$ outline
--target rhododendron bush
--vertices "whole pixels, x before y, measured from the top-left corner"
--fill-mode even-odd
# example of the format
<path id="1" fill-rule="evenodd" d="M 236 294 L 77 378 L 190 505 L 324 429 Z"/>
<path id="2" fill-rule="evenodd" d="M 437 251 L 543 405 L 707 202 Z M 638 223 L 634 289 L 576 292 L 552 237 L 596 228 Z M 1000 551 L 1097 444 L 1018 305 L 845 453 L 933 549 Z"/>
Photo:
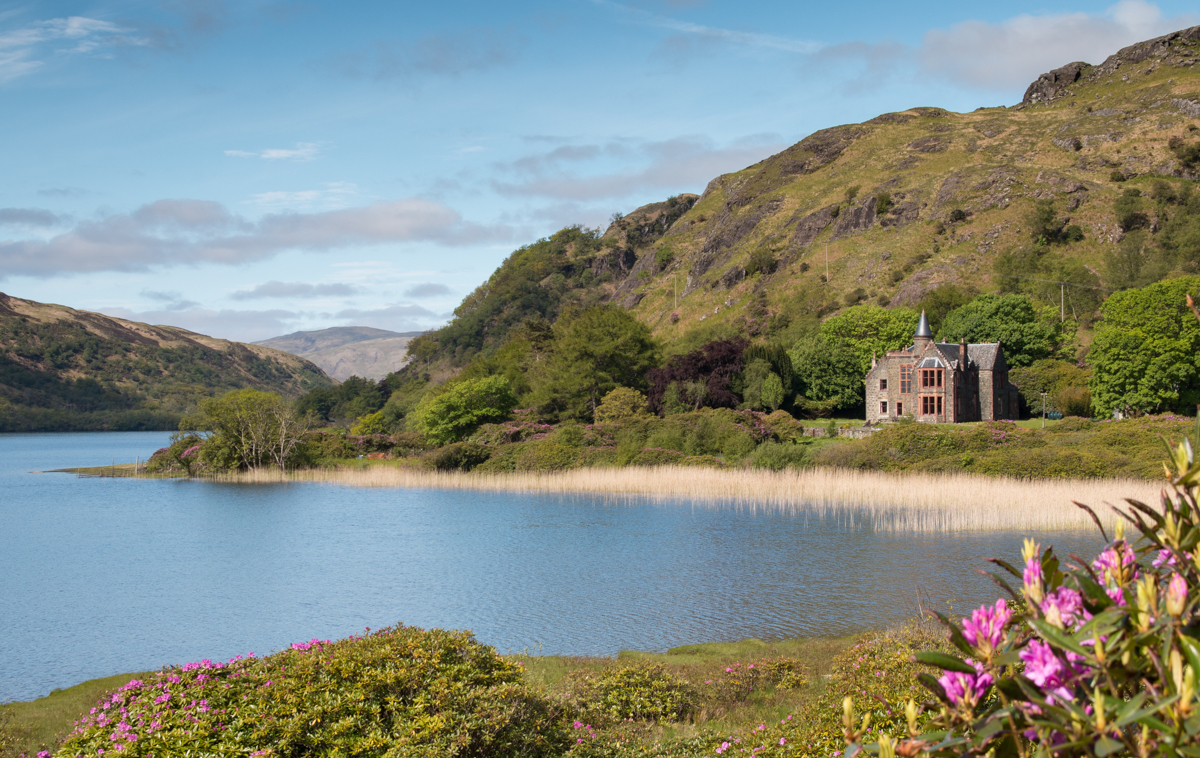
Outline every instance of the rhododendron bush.
<path id="1" fill-rule="evenodd" d="M 1197 501 L 1200 473 L 1190 441 L 1171 449 L 1174 469 L 1158 507 L 1129 500 L 1111 540 L 1105 533 L 1106 548 L 1091 561 L 1074 556 L 1065 559 L 1027 539 L 1020 567 L 996 561 L 1012 578 L 995 577 L 1011 596 L 976 610 L 959 625 L 949 624 L 951 641 L 962 654 L 920 653 L 917 660 L 941 668 L 942 675 L 920 674 L 921 681 L 937 700 L 922 707 L 908 703 L 908 734 L 880 734 L 854 717 L 852 700 L 845 703 L 846 755 L 865 749 L 888 758 L 898 755 L 1091 756 L 1200 756 L 1200 701 L 1197 697 L 1197 677 L 1200 672 L 1200 511 Z"/>
<path id="2" fill-rule="evenodd" d="M 164 756 L 171 755 L 286 756 L 513 755 L 530 756 L 559 755 L 567 746 L 568 735 L 560 711 L 521 682 L 521 669 L 475 641 L 469 632 L 430 631 L 400 626 L 332 642 L 313 640 L 263 658 L 240 656 L 227 662 L 204 661 L 164 670 L 145 680 L 133 680 L 108 696 L 79 721 L 57 756 Z"/>

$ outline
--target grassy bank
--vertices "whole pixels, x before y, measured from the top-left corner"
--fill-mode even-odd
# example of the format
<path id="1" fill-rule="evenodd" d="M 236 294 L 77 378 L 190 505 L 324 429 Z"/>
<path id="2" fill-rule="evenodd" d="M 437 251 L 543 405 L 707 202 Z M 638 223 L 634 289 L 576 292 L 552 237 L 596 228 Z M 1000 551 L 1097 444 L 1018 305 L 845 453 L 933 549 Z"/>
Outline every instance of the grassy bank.
<path id="1" fill-rule="evenodd" d="M 1115 518 L 1105 503 L 1122 504 L 1127 497 L 1156 504 L 1160 485 L 1142 480 L 1025 480 L 966 474 L 905 474 L 825 468 L 780 471 L 672 467 L 580 469 L 555 472 L 494 474 L 428 471 L 379 461 L 372 465 L 282 472 L 271 468 L 213 476 L 216 481 L 256 484 L 307 482 L 363 487 L 428 488 L 492 491 L 547 492 L 623 497 L 637 496 L 681 500 L 720 507 L 728 505 L 798 514 L 839 515 L 848 518 L 869 517 L 879 528 L 898 531 L 1069 530 L 1094 528 L 1089 516 L 1073 504 L 1077 501 L 1090 504 L 1107 525 Z"/>
<path id="2" fill-rule="evenodd" d="M 917 667 L 908 660 L 914 650 L 943 648 L 941 631 L 914 626 L 842 639 L 794 639 L 771 642 L 757 640 L 691 645 L 660 653 L 623 652 L 615 658 L 515 655 L 506 658 L 521 665 L 525 682 L 551 700 L 570 731 L 574 745 L 568 752 L 579 756 L 711 756 L 723 741 L 737 745 L 773 747 L 781 754 L 826 755 L 840 748 L 840 699 L 850 691 L 879 712 L 876 718 L 886 725 L 902 712 L 906 698 L 923 699 L 912 680 Z M 78 719 L 106 694 L 143 673 L 89 681 L 34 701 L 0 706 L 0 713 L 8 718 L 9 752 L 3 758 L 53 749 Z"/>

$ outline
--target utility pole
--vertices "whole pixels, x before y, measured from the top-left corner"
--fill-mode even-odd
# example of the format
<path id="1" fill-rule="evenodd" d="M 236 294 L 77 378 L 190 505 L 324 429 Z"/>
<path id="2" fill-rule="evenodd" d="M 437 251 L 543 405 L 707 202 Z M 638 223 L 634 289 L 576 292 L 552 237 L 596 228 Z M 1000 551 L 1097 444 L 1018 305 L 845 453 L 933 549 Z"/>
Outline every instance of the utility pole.
<path id="1" fill-rule="evenodd" d="M 1065 322 L 1065 283 L 1060 283 L 1060 323 Z"/>
<path id="2" fill-rule="evenodd" d="M 677 310 L 678 304 L 677 274 L 678 273 L 673 274 L 674 296 L 674 306 L 673 310 Z"/>
<path id="3" fill-rule="evenodd" d="M 826 242 L 825 247 L 825 267 L 826 271 L 825 273 L 826 279 L 826 284 L 830 283 L 829 282 L 829 270 L 828 247 L 828 242 Z"/>

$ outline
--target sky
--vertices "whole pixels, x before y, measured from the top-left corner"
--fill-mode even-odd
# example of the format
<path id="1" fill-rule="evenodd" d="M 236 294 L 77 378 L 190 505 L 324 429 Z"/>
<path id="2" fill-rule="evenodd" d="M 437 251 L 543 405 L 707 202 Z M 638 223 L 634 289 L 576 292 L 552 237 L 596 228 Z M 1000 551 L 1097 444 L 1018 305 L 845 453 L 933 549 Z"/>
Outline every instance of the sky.
<path id="1" fill-rule="evenodd" d="M 706 0 L 509 0 L 505 2 L 130 0 L 60 1 L 0 2 L 0 292 L 246 342 L 331 326 L 363 325 L 403 332 L 434 328 L 515 249 L 573 224 L 604 229 L 612 215 L 684 192 L 701 192 L 712 178 L 753 164 L 817 130 L 918 105 L 961 111 L 1016 102 L 1039 74 L 1075 60 L 1098 63 L 1124 45 L 1200 23 L 1195 7 L 1181 2 L 1056 3 L 866 2 L 819 3 Z"/>

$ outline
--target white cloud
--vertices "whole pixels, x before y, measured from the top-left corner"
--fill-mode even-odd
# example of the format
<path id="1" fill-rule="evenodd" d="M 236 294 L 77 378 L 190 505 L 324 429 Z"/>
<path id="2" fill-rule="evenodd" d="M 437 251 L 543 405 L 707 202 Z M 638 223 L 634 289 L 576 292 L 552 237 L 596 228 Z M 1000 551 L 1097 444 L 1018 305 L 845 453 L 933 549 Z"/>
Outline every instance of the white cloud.
<path id="1" fill-rule="evenodd" d="M 299 298 L 340 297 L 356 295 L 362 292 L 362 288 L 344 283 L 320 283 L 316 284 L 300 282 L 286 282 L 277 280 L 262 283 L 248 290 L 240 290 L 233 293 L 230 297 L 235 300 L 244 300 L 266 298 Z"/>
<path id="2" fill-rule="evenodd" d="M 268 210 L 329 210 L 348 207 L 354 200 L 360 198 L 361 194 L 355 184 L 348 182 L 327 182 L 324 189 L 295 191 L 273 191 L 252 195 L 246 204 Z"/>
<path id="3" fill-rule="evenodd" d="M 34 208 L 0 208 L 0 226 L 43 227 L 50 227 L 58 225 L 64 221 L 62 217 L 47 210 Z"/>
<path id="4" fill-rule="evenodd" d="M 515 236 L 513 228 L 503 225 L 480 225 L 467 222 L 453 209 L 417 196 L 351 208 L 313 213 L 288 212 L 268 214 L 255 222 L 234 214 L 215 201 L 162 199 L 128 213 L 82 222 L 69 231 L 51 238 L 0 241 L 0 277 L 23 275 L 45 278 L 65 273 L 101 271 L 143 271 L 158 267 L 207 263 L 238 264 L 270 258 L 286 250 L 321 252 L 333 249 L 392 243 L 426 242 L 450 246 L 509 241 Z"/>
<path id="5" fill-rule="evenodd" d="M 1097 64 L 1121 48 L 1195 23 L 1195 13 L 1165 19 L 1158 7 L 1143 0 L 1122 0 L 1101 15 L 1074 13 L 1035 16 L 1022 14 L 1000 23 L 968 21 L 957 24 L 946 30 L 931 30 L 925 36 L 917 52 L 917 59 L 923 72 L 948 78 L 961 84 L 998 90 L 1026 85 L 1042 73 L 1076 60 Z"/>
<path id="6" fill-rule="evenodd" d="M 497 164 L 496 168 L 507 177 L 493 181 L 494 188 L 504 195 L 533 195 L 580 201 L 625 197 L 636 193 L 654 190 L 700 190 L 715 176 L 744 168 L 777 152 L 787 145 L 776 135 L 755 135 L 728 146 L 718 147 L 707 137 L 687 136 L 656 142 L 615 141 L 602 145 L 570 145 L 557 147 L 545 153 L 529 155 L 507 164 Z M 618 170 L 588 172 L 578 167 L 593 162 L 607 163 L 613 161 L 633 164 Z"/>
<path id="7" fill-rule="evenodd" d="M 46 53 L 58 56 L 93 53 L 104 47 L 118 46 L 145 45 L 147 40 L 134 36 L 129 30 L 109 22 L 80 16 L 73 16 L 37 22 L 21 28 L 0 33 L 0 82 L 10 81 L 31 73 L 44 65 Z"/>
<path id="8" fill-rule="evenodd" d="M 245 157 L 258 158 L 266 160 L 282 160 L 305 161 L 313 160 L 319 152 L 321 144 L 312 142 L 298 142 L 294 148 L 269 148 L 255 151 L 233 150 L 225 150 L 223 154 L 233 157 Z"/>

